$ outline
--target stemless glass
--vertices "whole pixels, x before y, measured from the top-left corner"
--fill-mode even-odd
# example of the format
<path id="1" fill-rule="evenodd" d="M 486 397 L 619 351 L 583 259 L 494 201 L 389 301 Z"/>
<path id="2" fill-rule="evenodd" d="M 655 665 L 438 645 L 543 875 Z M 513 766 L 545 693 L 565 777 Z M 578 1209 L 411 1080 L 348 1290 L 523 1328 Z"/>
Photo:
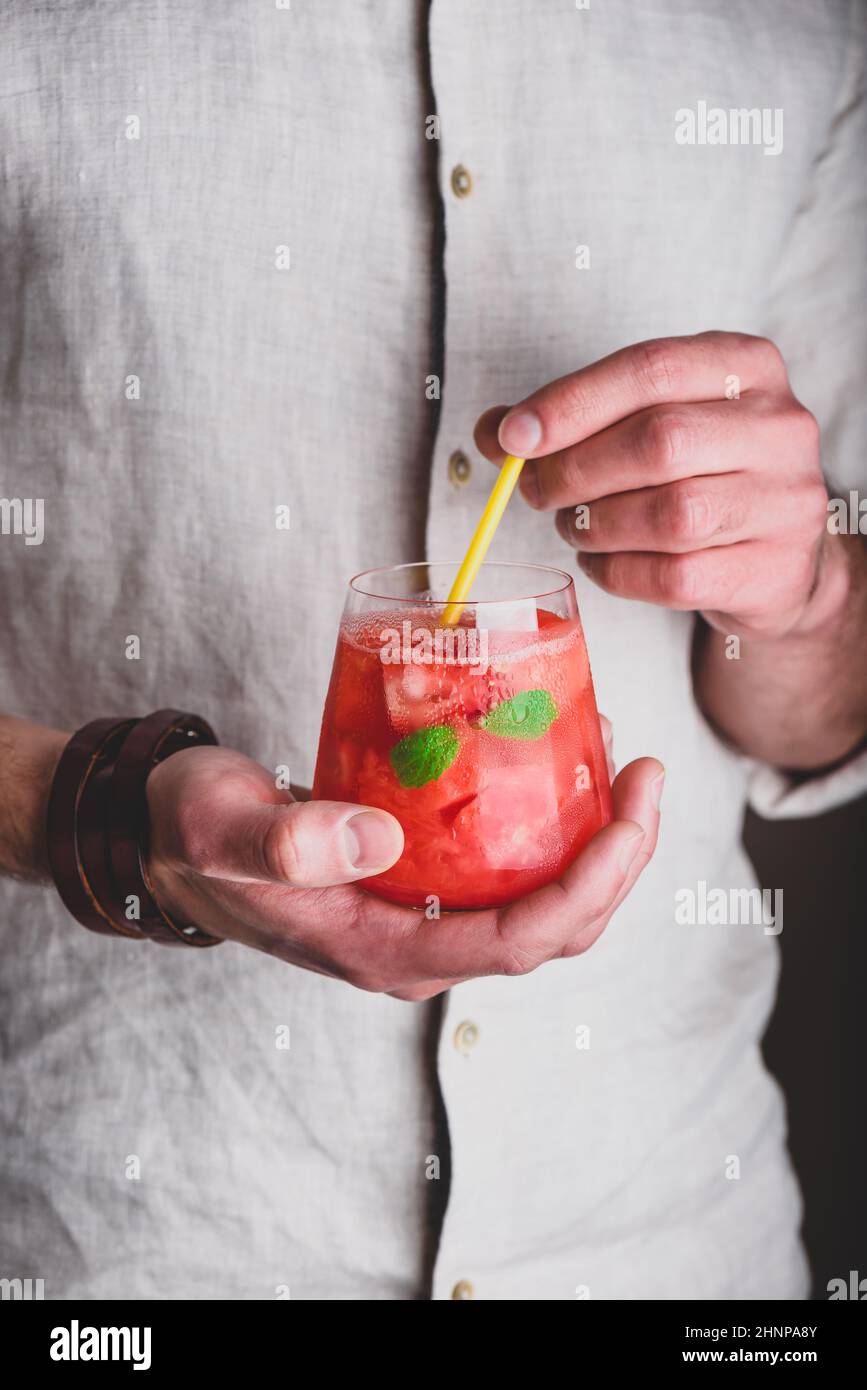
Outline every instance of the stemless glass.
<path id="1" fill-rule="evenodd" d="M 361 881 L 365 888 L 389 901 L 417 908 L 474 909 L 506 904 L 559 877 L 594 833 L 611 820 L 611 791 L 587 653 L 572 578 L 563 571 L 525 564 L 485 563 L 455 626 L 440 626 L 456 563 L 421 563 L 368 571 L 350 580 L 322 725 L 312 796 L 383 808 L 403 825 L 406 848 L 388 871 Z"/>

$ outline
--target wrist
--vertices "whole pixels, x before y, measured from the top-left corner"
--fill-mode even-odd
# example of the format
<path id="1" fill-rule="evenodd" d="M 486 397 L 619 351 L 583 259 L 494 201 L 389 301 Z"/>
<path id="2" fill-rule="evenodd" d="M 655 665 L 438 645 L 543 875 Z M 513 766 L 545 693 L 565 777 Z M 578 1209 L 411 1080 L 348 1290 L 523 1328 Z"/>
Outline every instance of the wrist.
<path id="1" fill-rule="evenodd" d="M 53 777 L 62 752 L 69 738 L 68 734 L 4 715 L 0 720 L 0 758 L 3 764 L 0 779 L 3 789 L 0 825 L 0 870 L 12 876 L 42 882 L 51 880 L 47 849 L 46 814 Z"/>
<path id="2" fill-rule="evenodd" d="M 826 640 L 831 639 L 845 627 L 851 615 L 851 603 L 855 581 L 855 549 L 836 537 L 826 534 L 820 544 L 814 585 L 800 618 L 785 636 L 796 638 L 808 638 L 820 635 Z"/>
<path id="3" fill-rule="evenodd" d="M 67 734 L 56 734 L 51 730 L 52 737 L 46 740 L 40 754 L 31 835 L 31 859 L 38 877 L 47 881 L 50 876 L 50 866 L 48 856 L 46 823 L 48 802 L 53 780 L 60 758 L 69 738 Z"/>

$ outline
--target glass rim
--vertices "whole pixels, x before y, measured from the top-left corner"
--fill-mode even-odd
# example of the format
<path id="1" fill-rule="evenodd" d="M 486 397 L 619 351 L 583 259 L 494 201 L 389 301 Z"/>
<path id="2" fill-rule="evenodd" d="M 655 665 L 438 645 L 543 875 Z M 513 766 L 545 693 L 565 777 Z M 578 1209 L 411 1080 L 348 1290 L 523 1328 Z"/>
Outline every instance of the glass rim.
<path id="1" fill-rule="evenodd" d="M 380 593 L 361 586 L 359 581 L 370 580 L 375 576 L 398 573 L 414 569 L 430 569 L 436 567 L 452 567 L 456 576 L 462 560 L 408 562 L 376 567 L 359 572 L 350 578 L 348 588 L 363 597 L 376 599 L 395 604 L 425 605 L 443 607 L 448 603 L 448 598 L 428 598 L 417 595 L 400 596 Z M 516 595 L 506 598 L 475 599 L 471 596 L 462 601 L 463 605 L 475 607 L 517 602 L 530 602 L 560 594 L 574 586 L 573 575 L 557 567 L 517 561 L 484 561 L 480 567 L 480 571 L 491 570 L 533 571 L 541 575 L 556 576 L 564 581 L 552 588 L 541 589 L 530 594 Z"/>

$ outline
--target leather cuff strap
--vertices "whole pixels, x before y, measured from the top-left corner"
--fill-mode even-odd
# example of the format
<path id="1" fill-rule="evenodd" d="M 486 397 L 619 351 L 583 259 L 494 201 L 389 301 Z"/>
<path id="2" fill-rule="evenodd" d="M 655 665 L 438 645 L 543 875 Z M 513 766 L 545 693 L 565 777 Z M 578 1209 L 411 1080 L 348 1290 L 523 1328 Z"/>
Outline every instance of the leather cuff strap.
<path id="1" fill-rule="evenodd" d="M 136 938 L 140 935 L 131 924 L 125 926 L 116 922 L 106 907 L 114 895 L 106 894 L 105 872 L 100 876 L 99 864 L 107 872 L 107 856 L 99 853 L 98 836 L 91 831 L 84 832 L 90 868 L 85 868 L 80 839 L 82 802 L 93 813 L 93 786 L 97 773 L 110 767 L 125 738 L 135 724 L 136 720 L 103 718 L 93 721 L 78 731 L 65 746 L 56 769 L 50 793 L 47 814 L 47 851 L 53 878 L 65 906 L 81 924 L 96 932 Z M 88 825 L 99 825 L 99 820 L 88 817 Z M 100 883 L 94 883 L 94 872 Z"/>
<path id="2" fill-rule="evenodd" d="M 221 940 L 196 927 L 175 922 L 158 905 L 147 870 L 148 815 L 146 785 L 150 770 L 170 755 L 194 744 L 217 744 L 216 734 L 204 719 L 173 709 L 162 709 L 142 719 L 100 718 L 83 727 L 69 740 L 60 757 L 50 791 L 47 814 L 47 849 L 52 875 L 65 906 L 82 925 L 95 932 L 172 945 L 212 946 Z"/>

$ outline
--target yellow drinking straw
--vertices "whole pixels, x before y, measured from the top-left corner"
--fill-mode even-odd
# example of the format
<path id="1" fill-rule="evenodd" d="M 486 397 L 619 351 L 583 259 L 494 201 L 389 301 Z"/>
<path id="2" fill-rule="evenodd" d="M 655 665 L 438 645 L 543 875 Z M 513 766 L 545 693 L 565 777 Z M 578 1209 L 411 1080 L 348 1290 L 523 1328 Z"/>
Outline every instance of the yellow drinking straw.
<path id="1" fill-rule="evenodd" d="M 525 459 L 507 455 L 489 497 L 475 532 L 448 596 L 447 606 L 439 622 L 440 627 L 454 626 L 460 619 L 466 600 L 520 475 Z"/>

